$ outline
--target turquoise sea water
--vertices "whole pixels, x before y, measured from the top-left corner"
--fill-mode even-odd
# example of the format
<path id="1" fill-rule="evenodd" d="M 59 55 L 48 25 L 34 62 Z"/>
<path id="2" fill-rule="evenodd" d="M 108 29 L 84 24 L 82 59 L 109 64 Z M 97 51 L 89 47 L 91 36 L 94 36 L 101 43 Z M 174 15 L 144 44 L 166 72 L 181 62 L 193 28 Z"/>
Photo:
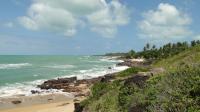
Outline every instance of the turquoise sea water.
<path id="1" fill-rule="evenodd" d="M 115 67 L 115 64 L 119 61 L 113 60 L 111 60 L 105 57 L 97 56 L 0 56 L 0 97 L 19 94 L 25 94 L 29 93 L 32 89 L 36 87 L 36 85 L 41 83 L 46 80 L 59 77 L 63 77 L 76 76 L 81 79 L 82 78 L 89 78 L 98 76 L 117 71 L 121 70 L 119 68 Z M 113 69 L 109 70 L 108 67 L 113 67 Z"/>

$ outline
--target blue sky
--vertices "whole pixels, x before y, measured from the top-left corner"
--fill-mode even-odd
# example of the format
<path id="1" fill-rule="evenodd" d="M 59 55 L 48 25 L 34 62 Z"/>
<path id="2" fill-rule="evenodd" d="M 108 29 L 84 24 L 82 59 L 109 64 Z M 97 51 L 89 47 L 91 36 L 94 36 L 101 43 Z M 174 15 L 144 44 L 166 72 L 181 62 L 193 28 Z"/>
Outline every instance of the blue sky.
<path id="1" fill-rule="evenodd" d="M 17 55 L 36 54 L 59 54 L 78 55 L 101 54 L 109 52 L 125 52 L 131 49 L 137 50 L 141 50 L 147 42 L 153 43 L 159 46 L 167 42 L 188 41 L 195 39 L 200 39 L 200 33 L 199 29 L 200 23 L 199 19 L 200 19 L 199 7 L 200 1 L 194 0 L 72 0 L 0 0 L 0 54 L 6 55 L 11 54 Z"/>

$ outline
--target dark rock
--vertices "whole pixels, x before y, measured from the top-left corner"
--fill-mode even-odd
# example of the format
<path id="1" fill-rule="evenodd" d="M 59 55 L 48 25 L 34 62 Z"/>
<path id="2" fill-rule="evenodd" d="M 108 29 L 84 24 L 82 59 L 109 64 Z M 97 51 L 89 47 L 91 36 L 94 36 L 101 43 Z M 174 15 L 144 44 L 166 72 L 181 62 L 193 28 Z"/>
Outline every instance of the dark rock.
<path id="1" fill-rule="evenodd" d="M 151 60 L 148 60 L 141 62 L 134 61 L 134 62 L 128 59 L 124 60 L 124 62 L 118 63 L 117 66 L 122 66 L 135 67 L 145 67 L 149 66 L 152 62 Z"/>
<path id="2" fill-rule="evenodd" d="M 143 62 L 134 62 L 127 60 L 123 62 L 117 64 L 117 66 L 126 66 L 130 67 L 143 66 Z"/>
<path id="3" fill-rule="evenodd" d="M 150 76 L 145 76 L 137 74 L 138 75 L 134 75 L 133 77 L 126 79 L 124 84 L 126 85 L 135 84 L 140 87 L 144 87 L 143 86 L 146 80 L 150 78 Z"/>
<path id="4" fill-rule="evenodd" d="M 39 88 L 48 90 L 49 89 L 63 89 L 63 87 L 67 86 L 71 83 L 73 83 L 77 81 L 77 77 L 73 77 L 69 78 L 58 78 L 57 80 L 55 79 L 46 81 L 42 84 L 37 86 L 39 87 Z"/>
<path id="5" fill-rule="evenodd" d="M 38 94 L 41 93 L 37 90 L 31 90 L 31 93 L 34 94 Z"/>
<path id="6" fill-rule="evenodd" d="M 12 101 L 13 104 L 18 104 L 23 103 L 21 101 L 17 100 L 16 101 Z"/>
<path id="7" fill-rule="evenodd" d="M 48 101 L 52 101 L 54 99 L 48 99 Z"/>
<path id="8" fill-rule="evenodd" d="M 108 69 L 112 69 L 112 67 L 108 67 Z"/>
<path id="9" fill-rule="evenodd" d="M 108 82 L 115 78 L 115 75 L 114 77 L 115 74 L 108 74 L 104 76 L 103 76 L 100 81 L 101 82 Z"/>
<path id="10" fill-rule="evenodd" d="M 73 111 L 76 112 L 83 112 L 83 106 L 80 105 L 80 103 L 74 103 L 75 110 Z"/>
<path id="11" fill-rule="evenodd" d="M 72 83 L 77 80 L 77 77 L 72 77 L 70 78 L 58 78 L 59 82 L 62 83 Z"/>

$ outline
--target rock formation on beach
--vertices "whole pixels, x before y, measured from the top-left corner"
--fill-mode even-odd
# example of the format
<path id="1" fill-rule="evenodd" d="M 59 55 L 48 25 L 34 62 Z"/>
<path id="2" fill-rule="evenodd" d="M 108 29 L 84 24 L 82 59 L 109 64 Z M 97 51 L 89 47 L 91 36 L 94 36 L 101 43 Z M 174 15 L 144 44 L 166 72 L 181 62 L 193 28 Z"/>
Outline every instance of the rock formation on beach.
<path id="1" fill-rule="evenodd" d="M 107 82 L 113 79 L 115 74 L 115 73 L 111 74 L 108 74 L 104 76 L 96 77 L 98 78 L 87 79 L 77 80 L 77 77 L 63 78 L 61 78 L 50 80 L 45 81 L 43 84 L 37 86 L 39 87 L 39 88 L 47 90 L 50 89 L 58 89 L 63 91 L 64 92 L 75 93 L 76 96 L 88 96 L 89 94 L 89 87 L 93 84 L 99 82 Z M 37 93 L 37 91 L 32 90 L 32 93 Z"/>

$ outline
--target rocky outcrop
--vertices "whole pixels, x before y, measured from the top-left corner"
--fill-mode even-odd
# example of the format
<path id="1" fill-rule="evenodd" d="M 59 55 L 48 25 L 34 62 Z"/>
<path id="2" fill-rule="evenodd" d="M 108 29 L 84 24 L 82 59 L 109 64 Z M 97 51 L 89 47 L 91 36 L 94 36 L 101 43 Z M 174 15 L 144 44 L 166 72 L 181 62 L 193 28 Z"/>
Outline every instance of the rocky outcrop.
<path id="1" fill-rule="evenodd" d="M 90 79 L 87 79 L 77 80 L 77 77 L 65 78 L 61 78 L 50 80 L 45 81 L 43 84 L 37 86 L 39 87 L 39 88 L 47 90 L 50 89 L 59 89 L 64 91 L 62 92 L 70 92 L 75 93 L 75 96 L 88 96 L 89 94 L 89 87 L 93 84 L 99 82 L 108 82 L 115 78 L 115 73 L 111 74 L 108 74 L 104 76 L 99 77 Z M 38 93 L 38 91 L 31 90 L 33 91 L 30 91 L 34 94 Z"/>
<path id="2" fill-rule="evenodd" d="M 70 83 L 74 83 L 77 79 L 76 77 L 72 77 L 70 78 L 61 78 L 45 81 L 42 85 L 38 85 L 39 88 L 44 89 L 63 89 L 63 87 L 68 86 L 69 86 Z"/>
<path id="3" fill-rule="evenodd" d="M 150 65 L 152 62 L 151 60 L 139 61 L 133 61 L 130 59 L 124 59 L 124 62 L 118 63 L 117 66 L 122 66 L 135 67 L 139 67 L 139 66 L 143 67 L 147 66 L 146 67 Z"/>
<path id="4" fill-rule="evenodd" d="M 143 66 L 143 62 L 133 62 L 130 60 L 124 60 L 124 62 L 118 63 L 117 66 L 126 66 L 130 67 Z"/>
<path id="5" fill-rule="evenodd" d="M 117 66 L 126 66 L 131 67 L 139 65 L 135 63 L 134 65 L 131 61 L 125 60 L 125 61 L 117 64 Z"/>
<path id="6" fill-rule="evenodd" d="M 131 77 L 127 79 L 125 79 L 125 83 L 123 84 L 128 85 L 136 84 L 138 87 L 143 87 L 145 83 L 146 80 L 150 78 L 150 76 L 149 75 L 145 75 L 138 74 L 134 75 Z"/>

